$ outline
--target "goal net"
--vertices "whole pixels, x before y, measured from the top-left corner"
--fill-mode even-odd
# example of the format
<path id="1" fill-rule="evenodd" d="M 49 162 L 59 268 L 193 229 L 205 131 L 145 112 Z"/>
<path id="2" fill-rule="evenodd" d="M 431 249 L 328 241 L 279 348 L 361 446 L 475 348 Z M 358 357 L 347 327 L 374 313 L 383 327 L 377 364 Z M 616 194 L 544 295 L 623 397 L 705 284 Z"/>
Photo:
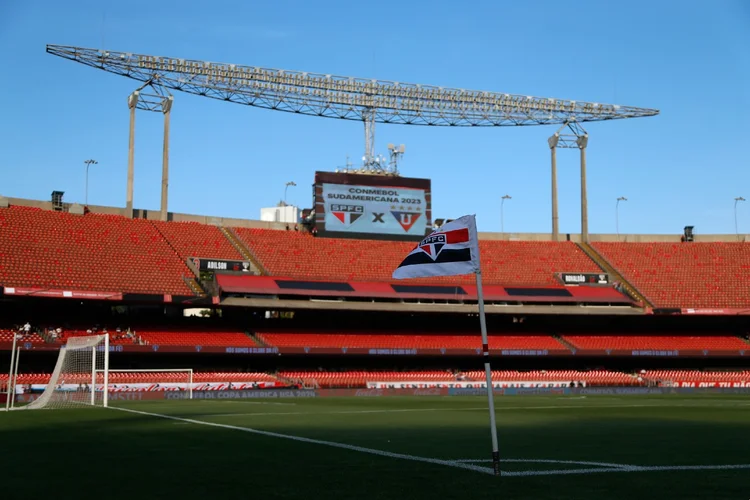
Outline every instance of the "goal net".
<path id="1" fill-rule="evenodd" d="M 54 409 L 89 406 L 107 407 L 108 403 L 109 341 L 109 335 L 97 335 L 93 336 L 71 337 L 65 345 L 61 347 L 55 368 L 42 394 L 28 405 L 21 407 L 23 409 Z"/>
<path id="2" fill-rule="evenodd" d="M 110 369 L 108 373 L 109 377 L 109 401 L 125 401 L 155 399 L 192 399 L 194 384 L 192 369 Z"/>

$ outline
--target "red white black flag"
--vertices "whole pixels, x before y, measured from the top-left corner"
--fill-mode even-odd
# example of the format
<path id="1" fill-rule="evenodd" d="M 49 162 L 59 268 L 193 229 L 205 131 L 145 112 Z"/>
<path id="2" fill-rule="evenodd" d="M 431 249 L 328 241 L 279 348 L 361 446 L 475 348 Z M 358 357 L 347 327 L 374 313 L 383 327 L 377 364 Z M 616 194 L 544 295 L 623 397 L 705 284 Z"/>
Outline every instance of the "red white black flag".
<path id="1" fill-rule="evenodd" d="M 423 239 L 408 255 L 391 276 L 395 279 L 457 275 L 476 273 L 479 269 L 479 254 L 475 215 L 467 215 L 446 224 Z"/>

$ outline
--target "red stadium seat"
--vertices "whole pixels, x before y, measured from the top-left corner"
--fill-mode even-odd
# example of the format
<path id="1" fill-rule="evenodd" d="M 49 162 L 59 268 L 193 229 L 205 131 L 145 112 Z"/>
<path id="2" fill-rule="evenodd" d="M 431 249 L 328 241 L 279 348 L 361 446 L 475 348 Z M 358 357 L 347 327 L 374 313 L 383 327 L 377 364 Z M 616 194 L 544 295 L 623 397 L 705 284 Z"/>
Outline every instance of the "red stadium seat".
<path id="1" fill-rule="evenodd" d="M 728 336 L 643 336 L 587 335 L 566 335 L 562 338 L 580 350 L 599 350 L 603 349 L 622 350 L 719 350 L 729 351 L 750 350 L 750 345 L 738 337 Z"/>
<path id="2" fill-rule="evenodd" d="M 360 348 L 451 349 L 477 349 L 482 347 L 481 337 L 476 334 L 444 335 L 421 335 L 408 332 L 396 333 L 351 333 L 307 332 L 257 332 L 258 338 L 268 345 L 279 347 Z M 568 349 L 550 335 L 529 335 L 520 336 L 504 335 L 489 335 L 489 349 L 529 349 L 552 350 L 566 350 Z"/>
<path id="3" fill-rule="evenodd" d="M 747 285 L 750 281 L 750 244 L 737 242 L 689 243 L 622 243 L 598 242 L 591 245 L 656 307 L 671 308 L 750 308 L 750 294 Z"/>
<path id="4" fill-rule="evenodd" d="M 414 246 L 414 242 L 403 242 L 321 238 L 303 232 L 260 229 L 236 228 L 237 233 L 270 275 L 323 280 L 339 280 L 386 281 L 391 279 L 392 272 Z M 480 250 L 482 255 L 483 277 L 487 283 L 513 285 L 559 286 L 555 272 L 601 272 L 600 268 L 573 242 L 480 240 Z M 472 283 L 472 277 L 457 276 L 448 278 L 434 278 L 429 282 Z"/>
<path id="5" fill-rule="evenodd" d="M 0 208 L 0 285 L 15 287 L 41 287 L 65 290 L 82 290 L 185 295 L 194 295 L 181 278 L 193 274 L 150 221 L 90 213 L 84 216 L 24 207 Z"/>

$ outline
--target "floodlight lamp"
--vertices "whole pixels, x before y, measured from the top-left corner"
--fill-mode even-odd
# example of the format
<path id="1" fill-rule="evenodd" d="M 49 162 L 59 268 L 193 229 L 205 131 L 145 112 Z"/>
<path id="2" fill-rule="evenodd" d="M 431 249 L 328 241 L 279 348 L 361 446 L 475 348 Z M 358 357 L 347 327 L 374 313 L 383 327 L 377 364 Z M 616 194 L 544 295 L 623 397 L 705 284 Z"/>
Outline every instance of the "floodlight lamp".
<path id="1" fill-rule="evenodd" d="M 392 143 L 388 143 L 387 147 L 389 151 L 390 149 L 392 152 L 395 148 L 394 144 Z"/>
<path id="2" fill-rule="evenodd" d="M 404 152 L 405 154 L 405 144 L 401 144 L 399 147 L 399 152 L 403 154 Z"/>

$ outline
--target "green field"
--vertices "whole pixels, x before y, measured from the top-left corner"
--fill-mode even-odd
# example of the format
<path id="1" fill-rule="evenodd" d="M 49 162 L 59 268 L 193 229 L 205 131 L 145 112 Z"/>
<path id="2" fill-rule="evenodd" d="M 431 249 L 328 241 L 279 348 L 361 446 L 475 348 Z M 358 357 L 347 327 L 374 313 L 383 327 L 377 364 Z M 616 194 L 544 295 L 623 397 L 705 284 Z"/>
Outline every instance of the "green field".
<path id="1" fill-rule="evenodd" d="M 750 499 L 750 466 L 723 469 L 715 466 L 750 464 L 750 398 L 740 395 L 694 396 L 501 397 L 496 401 L 503 477 L 490 475 L 490 444 L 486 400 L 479 397 L 422 397 L 183 401 L 161 401 L 118 404 L 128 411 L 93 409 L 0 413 L 1 463 L 4 499 L 202 499 L 218 498 L 393 499 L 645 499 Z M 668 469 L 677 466 L 693 466 L 680 470 Z"/>

